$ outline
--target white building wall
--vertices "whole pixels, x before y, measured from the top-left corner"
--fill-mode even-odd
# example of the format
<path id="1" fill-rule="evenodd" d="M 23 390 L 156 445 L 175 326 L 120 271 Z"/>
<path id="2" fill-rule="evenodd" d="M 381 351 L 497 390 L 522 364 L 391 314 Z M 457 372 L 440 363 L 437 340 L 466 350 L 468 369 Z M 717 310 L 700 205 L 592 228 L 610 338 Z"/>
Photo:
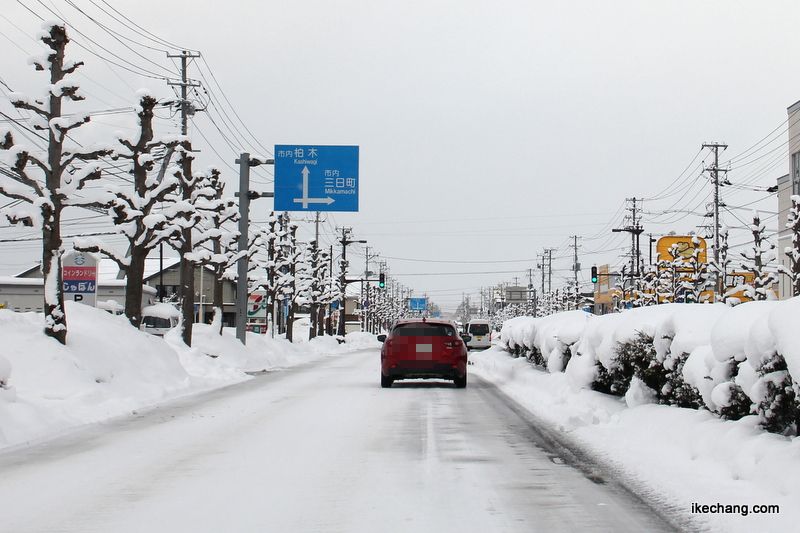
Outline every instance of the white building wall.
<path id="1" fill-rule="evenodd" d="M 778 191 L 778 224 L 777 253 L 779 263 L 786 268 L 790 268 L 789 260 L 784 252 L 786 248 L 792 245 L 790 232 L 786 227 L 788 216 L 788 212 L 791 205 L 792 183 L 789 174 L 777 179 Z M 790 279 L 785 275 L 780 273 L 779 280 L 778 295 L 779 299 L 786 299 L 792 297 Z"/>
<path id="2" fill-rule="evenodd" d="M 43 278 L 27 278 L 1 277 L 0 282 L 0 308 L 8 309 L 19 312 L 43 312 Z M 106 302 L 113 301 L 120 310 L 124 307 L 125 293 L 125 284 L 124 280 L 99 283 L 97 297 L 98 307 L 109 308 Z M 142 306 L 152 305 L 155 301 L 156 290 L 151 286 L 143 285 Z"/>

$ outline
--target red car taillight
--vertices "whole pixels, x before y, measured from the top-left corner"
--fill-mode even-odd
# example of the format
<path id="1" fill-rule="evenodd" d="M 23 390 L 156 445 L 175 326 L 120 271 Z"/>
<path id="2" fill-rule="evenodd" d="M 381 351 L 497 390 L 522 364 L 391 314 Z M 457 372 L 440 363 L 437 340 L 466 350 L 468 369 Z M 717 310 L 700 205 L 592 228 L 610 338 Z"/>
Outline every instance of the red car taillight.
<path id="1" fill-rule="evenodd" d="M 444 347 L 449 349 L 453 349 L 458 348 L 462 345 L 462 341 L 459 339 L 455 339 L 453 340 L 445 341 L 444 343 Z"/>

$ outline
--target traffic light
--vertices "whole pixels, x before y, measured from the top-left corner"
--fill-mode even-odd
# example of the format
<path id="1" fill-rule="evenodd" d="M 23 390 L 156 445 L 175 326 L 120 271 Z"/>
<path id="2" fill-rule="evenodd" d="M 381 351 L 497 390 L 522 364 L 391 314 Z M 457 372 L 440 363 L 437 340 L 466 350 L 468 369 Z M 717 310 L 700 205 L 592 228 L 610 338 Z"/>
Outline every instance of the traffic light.
<path id="1" fill-rule="evenodd" d="M 385 275 L 384 273 L 380 273 L 379 276 L 378 287 L 380 288 L 384 288 L 385 286 Z"/>
<path id="2" fill-rule="evenodd" d="M 597 283 L 598 281 L 598 274 L 597 267 L 592 265 L 591 270 L 591 282 L 593 283 Z"/>

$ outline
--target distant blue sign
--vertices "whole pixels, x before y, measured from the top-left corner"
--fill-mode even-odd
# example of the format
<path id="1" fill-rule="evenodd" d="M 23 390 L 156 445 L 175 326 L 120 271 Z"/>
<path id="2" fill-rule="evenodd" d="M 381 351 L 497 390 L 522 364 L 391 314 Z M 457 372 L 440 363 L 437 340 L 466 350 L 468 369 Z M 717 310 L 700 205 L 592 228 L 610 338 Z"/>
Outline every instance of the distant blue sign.
<path id="1" fill-rule="evenodd" d="M 425 311 L 427 308 L 427 298 L 409 298 L 409 309 L 413 311 Z"/>
<path id="2" fill-rule="evenodd" d="M 358 170 L 359 146 L 353 146 L 276 145 L 274 153 L 274 207 L 276 211 L 337 211 L 354 212 L 359 210 L 358 204 L 359 178 Z"/>

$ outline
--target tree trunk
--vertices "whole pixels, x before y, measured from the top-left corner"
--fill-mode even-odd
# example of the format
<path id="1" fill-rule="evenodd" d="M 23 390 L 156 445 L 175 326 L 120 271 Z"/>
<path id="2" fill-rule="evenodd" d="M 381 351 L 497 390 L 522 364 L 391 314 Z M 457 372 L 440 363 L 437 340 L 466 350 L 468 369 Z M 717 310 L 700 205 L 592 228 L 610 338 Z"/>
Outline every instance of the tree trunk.
<path id="1" fill-rule="evenodd" d="M 145 261 L 148 250 L 144 248 L 132 247 L 130 251 L 130 263 L 126 270 L 126 279 L 125 314 L 132 326 L 138 329 L 140 327 L 142 319 L 142 305 L 143 281 L 145 265 Z"/>
<path id="2" fill-rule="evenodd" d="M 289 342 L 293 342 L 293 324 L 296 306 L 295 302 L 290 302 L 287 316 L 286 325 L 286 338 Z"/>
<path id="3" fill-rule="evenodd" d="M 181 247 L 180 274 L 181 300 L 181 312 L 183 320 L 182 340 L 187 346 L 191 346 L 192 338 L 192 332 L 194 320 L 194 263 L 184 258 L 185 254 L 191 251 L 191 243 L 192 241 L 191 230 L 184 230 L 183 235 L 184 243 Z"/>
<path id="4" fill-rule="evenodd" d="M 45 172 L 46 188 L 49 192 L 52 208 L 43 208 L 43 260 L 42 267 L 44 292 L 45 334 L 56 339 L 62 344 L 66 344 L 67 324 L 64 303 L 62 272 L 62 242 L 60 234 L 61 200 L 59 190 L 61 186 L 63 143 L 63 135 L 55 133 L 52 127 L 48 129 L 48 159 L 49 171 Z M 56 43 L 51 62 L 50 77 L 53 87 L 64 78 L 63 68 L 65 47 L 67 40 L 66 34 L 61 32 L 51 32 L 51 37 Z M 62 114 L 62 99 L 49 91 L 49 110 L 52 118 L 60 118 Z"/>
<path id="5" fill-rule="evenodd" d="M 224 306 L 223 297 L 223 281 L 220 279 L 215 279 L 213 290 L 213 304 L 215 311 L 215 315 L 219 314 L 219 327 L 218 334 L 222 336 L 223 324 L 224 326 L 223 304 Z"/>
<path id="6" fill-rule="evenodd" d="M 317 314 L 318 312 L 317 321 L 317 335 L 322 337 L 325 333 L 324 329 L 325 323 L 325 305 L 318 305 Z"/>
<path id="7" fill-rule="evenodd" d="M 313 302 L 310 307 L 310 316 L 311 326 L 309 330 L 309 340 L 314 338 L 317 334 L 318 322 L 318 310 L 319 304 Z"/>
<path id="8" fill-rule="evenodd" d="M 213 287 L 213 303 L 215 314 L 215 319 L 219 324 L 218 334 L 222 335 L 224 321 L 223 312 L 223 307 L 224 303 L 223 298 L 223 281 L 222 276 L 224 272 L 224 267 L 216 267 L 215 272 L 215 279 Z M 213 239 L 213 250 L 216 255 L 220 255 L 222 252 L 221 244 L 219 239 Z"/>
<path id="9" fill-rule="evenodd" d="M 62 260 L 62 242 L 60 236 L 60 207 L 56 201 L 55 209 L 45 213 L 45 221 L 43 231 L 43 244 L 42 267 L 44 294 L 45 334 L 55 339 L 62 344 L 66 344 L 67 324 L 64 303 L 62 272 L 61 268 Z"/>

